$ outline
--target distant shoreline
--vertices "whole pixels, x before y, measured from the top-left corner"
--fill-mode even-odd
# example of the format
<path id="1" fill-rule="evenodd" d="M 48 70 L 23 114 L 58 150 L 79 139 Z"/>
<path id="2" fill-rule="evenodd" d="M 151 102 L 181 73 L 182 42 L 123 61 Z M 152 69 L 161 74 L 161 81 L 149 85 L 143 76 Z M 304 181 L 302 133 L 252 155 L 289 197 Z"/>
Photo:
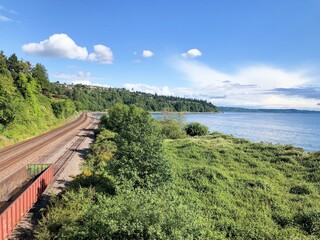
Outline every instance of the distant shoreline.
<path id="1" fill-rule="evenodd" d="M 181 112 L 165 111 L 157 111 L 153 112 L 148 112 L 151 114 L 220 114 L 224 112 Z"/>

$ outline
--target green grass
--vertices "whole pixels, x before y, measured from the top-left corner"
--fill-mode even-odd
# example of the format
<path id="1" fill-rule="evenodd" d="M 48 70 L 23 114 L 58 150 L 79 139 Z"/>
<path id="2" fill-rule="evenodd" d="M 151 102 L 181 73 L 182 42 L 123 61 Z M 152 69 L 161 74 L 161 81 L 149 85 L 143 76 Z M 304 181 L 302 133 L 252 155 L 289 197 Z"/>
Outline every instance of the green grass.
<path id="1" fill-rule="evenodd" d="M 298 148 L 251 142 L 214 132 L 211 136 L 170 140 L 164 140 L 165 157 L 169 160 L 173 176 L 173 180 L 164 186 L 151 189 L 131 189 L 126 186 L 116 187 L 114 192 L 108 191 L 109 184 L 103 187 L 103 174 L 94 181 L 94 175 L 88 177 L 82 176 L 81 181 L 76 180 L 74 185 L 68 189 L 61 199 L 56 198 L 52 207 L 37 229 L 37 239 L 45 239 L 58 237 L 64 239 L 238 239 L 320 239 L 320 186 L 319 182 L 320 152 L 308 153 Z"/>
<path id="2" fill-rule="evenodd" d="M 303 165 L 313 156 L 300 149 L 289 146 L 281 146 L 259 143 L 253 143 L 221 134 L 215 133 L 213 135 L 205 137 L 180 140 L 165 140 L 165 147 L 166 153 L 173 167 L 176 176 L 174 190 L 187 202 L 196 202 L 203 215 L 207 217 L 211 223 L 213 228 L 221 232 L 228 238 L 259 239 L 299 238 L 320 237 L 320 205 L 319 182 L 307 181 L 309 172 L 314 170 Z M 320 162 L 319 157 L 315 161 Z"/>
<path id="3" fill-rule="evenodd" d="M 35 101 L 34 107 L 30 107 L 29 103 L 21 101 L 19 105 L 19 109 L 13 122 L 10 123 L 0 134 L 2 136 L 0 139 L 0 149 L 4 147 L 27 139 L 36 136 L 65 124 L 66 119 L 60 119 L 55 117 L 52 111 L 51 104 L 51 100 L 46 97 L 41 95 L 37 95 Z"/>

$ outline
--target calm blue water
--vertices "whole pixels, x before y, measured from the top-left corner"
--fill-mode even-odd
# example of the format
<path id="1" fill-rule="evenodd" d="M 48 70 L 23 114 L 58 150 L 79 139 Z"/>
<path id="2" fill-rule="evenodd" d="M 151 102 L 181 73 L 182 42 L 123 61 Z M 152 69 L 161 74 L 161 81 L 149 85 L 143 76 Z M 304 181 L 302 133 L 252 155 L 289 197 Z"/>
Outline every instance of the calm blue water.
<path id="1" fill-rule="evenodd" d="M 254 113 L 228 112 L 221 114 L 185 114 L 186 120 L 188 122 L 199 122 L 209 127 L 210 131 L 216 131 L 257 142 L 264 142 L 278 144 L 291 144 L 291 145 L 303 148 L 307 151 L 320 151 L 320 113 Z M 162 114 L 152 114 L 156 117 L 160 117 Z"/>
<path id="2" fill-rule="evenodd" d="M 250 113 L 228 112 L 229 113 L 217 114 L 185 114 L 187 122 L 199 122 L 209 127 L 210 131 L 216 131 L 232 135 L 236 137 L 244 138 L 256 142 L 265 142 L 277 144 L 290 144 L 299 147 L 301 147 L 308 151 L 316 151 L 320 150 L 320 114 L 316 113 Z"/>

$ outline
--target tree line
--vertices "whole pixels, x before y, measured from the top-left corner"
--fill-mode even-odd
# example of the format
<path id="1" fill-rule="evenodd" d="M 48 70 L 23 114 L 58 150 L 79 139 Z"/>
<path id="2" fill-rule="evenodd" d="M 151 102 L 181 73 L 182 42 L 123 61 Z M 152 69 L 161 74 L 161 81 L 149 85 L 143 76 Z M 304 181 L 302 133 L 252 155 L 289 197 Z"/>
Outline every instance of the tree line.
<path id="1" fill-rule="evenodd" d="M 170 96 L 165 96 L 154 94 L 139 92 L 133 92 L 123 88 L 111 88 L 88 86 L 80 84 L 75 85 L 61 84 L 60 82 L 51 83 L 51 92 L 55 97 L 71 99 L 76 103 L 77 110 L 81 110 L 102 111 L 112 106 L 116 103 L 122 103 L 128 105 L 135 105 L 148 111 L 163 111 L 186 112 L 217 112 L 218 108 L 211 103 L 204 100 L 202 100 Z"/>

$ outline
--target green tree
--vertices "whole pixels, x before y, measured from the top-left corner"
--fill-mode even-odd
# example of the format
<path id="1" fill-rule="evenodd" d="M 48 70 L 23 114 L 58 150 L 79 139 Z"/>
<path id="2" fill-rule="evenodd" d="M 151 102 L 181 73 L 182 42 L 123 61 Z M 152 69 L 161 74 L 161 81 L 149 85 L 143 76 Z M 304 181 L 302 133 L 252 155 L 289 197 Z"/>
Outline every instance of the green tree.
<path id="1" fill-rule="evenodd" d="M 163 145 L 162 135 L 159 126 L 149 113 L 133 105 L 131 107 L 121 104 L 117 104 L 108 110 L 108 116 L 105 116 L 102 120 L 102 124 L 108 129 L 116 133 L 115 140 L 117 150 L 114 159 L 110 161 L 110 170 L 112 175 L 116 176 L 121 183 L 125 183 L 126 181 L 130 181 L 134 187 L 144 187 L 160 185 L 169 180 L 170 176 L 170 168 L 168 162 L 164 157 L 162 143 Z"/>
<path id="2" fill-rule="evenodd" d="M 46 69 L 43 65 L 38 63 L 39 64 L 36 64 L 34 68 L 32 68 L 31 72 L 32 76 L 37 82 L 40 86 L 40 87 L 43 92 L 47 92 L 50 88 L 50 82 L 48 78 L 47 70 Z"/>
<path id="3" fill-rule="evenodd" d="M 21 68 L 20 63 L 16 55 L 17 54 L 12 54 L 7 60 L 7 67 L 9 71 L 10 71 L 14 80 L 17 78 L 20 72 Z"/>
<path id="4" fill-rule="evenodd" d="M 6 69 L 7 67 L 7 60 L 6 56 L 5 56 L 3 51 L 0 51 L 0 69 L 3 69 L 1 68 Z"/>
<path id="5" fill-rule="evenodd" d="M 14 103 L 14 98 L 15 88 L 13 82 L 13 80 L 9 71 L 1 67 L 0 72 L 0 124 L 4 125 L 4 126 L 11 122 L 14 118 L 15 114 Z"/>

